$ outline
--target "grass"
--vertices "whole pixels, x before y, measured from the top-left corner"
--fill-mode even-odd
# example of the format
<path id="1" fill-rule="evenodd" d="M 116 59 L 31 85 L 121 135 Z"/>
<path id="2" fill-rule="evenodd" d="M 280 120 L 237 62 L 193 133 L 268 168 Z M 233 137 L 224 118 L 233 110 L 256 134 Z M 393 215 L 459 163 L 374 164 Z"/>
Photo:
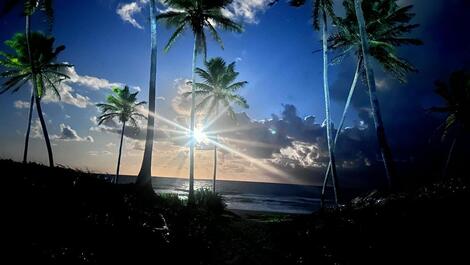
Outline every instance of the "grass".
<path id="1" fill-rule="evenodd" d="M 194 203 L 189 205 L 174 195 L 158 195 L 133 185 L 112 185 L 96 175 L 65 168 L 50 168 L 35 164 L 23 164 L 0 159 L 1 175 L 3 239 L 7 247 L 5 252 L 14 259 L 14 264 L 108 264 L 112 263 L 127 264 L 245 264 L 251 265 L 274 264 L 426 264 L 443 257 L 448 265 L 459 259 L 468 259 L 465 251 L 469 232 L 468 202 L 469 197 L 468 180 L 452 180 L 436 183 L 406 194 L 387 194 L 373 193 L 358 198 L 341 208 L 329 209 L 305 216 L 260 215 L 255 218 L 243 218 L 226 211 L 223 198 L 207 190 L 199 190 L 196 194 Z"/>

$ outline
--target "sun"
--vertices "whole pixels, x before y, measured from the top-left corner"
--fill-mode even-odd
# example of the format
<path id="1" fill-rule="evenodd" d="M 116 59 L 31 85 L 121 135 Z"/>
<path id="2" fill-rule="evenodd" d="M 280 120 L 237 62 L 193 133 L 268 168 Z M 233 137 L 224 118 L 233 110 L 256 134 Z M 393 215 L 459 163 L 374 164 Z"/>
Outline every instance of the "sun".
<path id="1" fill-rule="evenodd" d="M 195 128 L 194 133 L 194 139 L 195 139 L 197 143 L 201 143 L 208 142 L 208 138 L 206 134 L 206 132 L 205 134 L 201 128 Z"/>

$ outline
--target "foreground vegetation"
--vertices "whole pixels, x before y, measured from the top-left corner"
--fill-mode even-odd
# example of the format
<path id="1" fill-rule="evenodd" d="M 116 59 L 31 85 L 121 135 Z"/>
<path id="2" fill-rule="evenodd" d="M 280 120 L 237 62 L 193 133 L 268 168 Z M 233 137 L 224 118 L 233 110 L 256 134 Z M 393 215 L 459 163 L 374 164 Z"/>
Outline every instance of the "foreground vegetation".
<path id="1" fill-rule="evenodd" d="M 434 184 L 405 195 L 382 195 L 376 192 L 354 200 L 346 206 L 322 211 L 306 216 L 259 215 L 255 218 L 242 218 L 226 210 L 222 199 L 209 191 L 197 191 L 191 206 L 173 196 L 159 196 L 136 185 L 112 185 L 101 176 L 63 168 L 50 168 L 35 164 L 22 164 L 6 160 L 0 160 L 1 171 L 10 173 L 2 175 L 3 217 L 8 253 L 20 264 L 33 261 L 37 264 L 108 264 L 114 262 L 121 264 L 142 264 L 152 262 L 163 264 L 284 264 L 403 264 L 415 262 L 421 264 L 434 261 L 437 257 L 446 259 L 449 264 L 466 257 L 465 252 L 469 220 L 466 204 L 470 196 L 468 182 L 454 179 Z"/>

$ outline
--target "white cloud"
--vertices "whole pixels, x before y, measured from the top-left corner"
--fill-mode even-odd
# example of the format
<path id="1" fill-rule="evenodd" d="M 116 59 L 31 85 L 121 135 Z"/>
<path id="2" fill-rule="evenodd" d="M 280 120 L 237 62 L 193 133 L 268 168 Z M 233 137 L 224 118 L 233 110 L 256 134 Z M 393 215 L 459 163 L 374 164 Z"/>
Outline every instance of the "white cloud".
<path id="1" fill-rule="evenodd" d="M 135 27 L 140 29 L 144 28 L 138 23 L 134 17 L 135 14 L 140 13 L 142 9 L 144 4 L 145 4 L 149 1 L 147 0 L 139 0 L 141 1 L 137 1 L 125 4 L 119 4 L 116 10 L 116 13 L 120 16 L 122 20 L 129 23 Z"/>
<path id="2" fill-rule="evenodd" d="M 79 108 L 85 108 L 90 105 L 93 105 L 89 97 L 81 95 L 82 94 L 76 93 L 75 93 L 73 88 L 64 82 L 65 83 L 62 83 L 57 87 L 61 97 L 60 101 L 59 99 L 55 94 L 50 91 L 43 97 L 42 101 L 46 103 L 57 102 L 61 102 L 75 106 Z"/>
<path id="3" fill-rule="evenodd" d="M 94 142 L 94 141 L 93 137 L 89 136 L 84 137 L 80 137 L 75 130 L 71 128 L 71 126 L 62 123 L 59 125 L 60 129 L 60 134 L 58 135 L 53 135 L 52 134 L 51 139 L 56 140 L 70 141 L 85 142 Z"/>
<path id="4" fill-rule="evenodd" d="M 85 108 L 94 104 L 89 97 L 75 92 L 71 85 L 78 85 L 86 87 L 92 90 L 106 89 L 110 89 L 117 86 L 120 87 L 124 86 L 124 84 L 116 82 L 111 82 L 106 79 L 92 76 L 84 75 L 79 75 L 76 71 L 75 67 L 68 67 L 65 74 L 71 78 L 66 80 L 65 80 L 58 85 L 57 88 L 61 97 L 61 101 L 50 89 L 43 99 L 43 102 L 48 103 L 55 102 L 61 102 L 81 108 Z M 132 86 L 133 89 L 140 92 L 140 88 L 136 86 Z M 23 106 L 24 104 L 18 102 L 19 106 Z M 16 101 L 15 106 L 16 108 Z"/>
<path id="5" fill-rule="evenodd" d="M 43 137 L 41 125 L 39 119 L 35 119 L 33 122 L 32 120 L 31 129 L 30 137 L 35 138 L 43 139 Z"/>
<path id="6" fill-rule="evenodd" d="M 314 144 L 301 141 L 293 141 L 291 145 L 280 149 L 279 153 L 273 154 L 273 158 L 272 163 L 284 166 L 288 166 L 292 168 L 296 168 L 301 167 L 303 168 L 318 167 L 322 165 L 318 163 L 320 156 L 320 148 Z"/>
<path id="7" fill-rule="evenodd" d="M 111 89 L 112 87 L 119 86 L 123 86 L 123 83 L 111 82 L 103 78 L 101 78 L 85 75 L 80 75 L 76 72 L 75 67 L 69 67 L 66 74 L 71 78 L 69 79 L 64 81 L 64 83 L 71 83 L 76 84 L 87 87 L 93 90 L 106 89 Z M 140 88 L 136 87 L 132 88 L 138 89 Z"/>
<path id="8" fill-rule="evenodd" d="M 257 17 L 258 13 L 262 13 L 268 8 L 268 4 L 270 4 L 273 0 L 234 0 L 233 2 L 227 9 L 223 10 L 223 14 L 228 17 L 236 19 L 240 19 L 247 23 L 258 23 L 259 21 Z"/>
<path id="9" fill-rule="evenodd" d="M 234 0 L 231 5 L 226 8 L 222 10 L 223 15 L 233 19 L 241 20 L 247 23 L 255 24 L 259 22 L 257 15 L 264 12 L 269 6 L 268 6 L 273 0 Z M 130 24 L 139 29 L 143 29 L 143 26 L 139 23 L 137 21 L 134 16 L 142 11 L 144 5 L 148 3 L 148 0 L 139 0 L 141 1 L 136 1 L 125 4 L 119 4 L 115 12 L 120 16 L 122 20 Z M 158 13 L 164 13 L 170 11 L 180 11 L 178 10 L 164 5 L 163 1 L 158 1 L 165 7 L 162 9 L 157 8 Z"/>
<path id="10" fill-rule="evenodd" d="M 29 108 L 30 104 L 31 103 L 24 101 L 18 100 L 14 102 L 14 107 L 17 109 L 24 109 Z"/>

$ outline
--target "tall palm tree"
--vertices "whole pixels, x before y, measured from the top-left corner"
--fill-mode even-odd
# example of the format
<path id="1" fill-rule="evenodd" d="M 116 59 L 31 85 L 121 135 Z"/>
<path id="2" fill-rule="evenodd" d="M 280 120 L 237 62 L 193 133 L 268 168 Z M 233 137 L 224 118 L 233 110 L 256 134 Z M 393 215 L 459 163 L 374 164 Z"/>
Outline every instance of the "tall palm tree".
<path id="1" fill-rule="evenodd" d="M 195 90 L 190 92 L 184 93 L 183 96 L 189 96 L 194 93 L 197 97 L 201 98 L 201 102 L 196 106 L 196 110 L 202 110 L 207 113 L 206 122 L 209 117 L 213 117 L 215 121 L 219 116 L 220 106 L 222 105 L 225 110 L 231 118 L 235 120 L 235 113 L 231 105 L 233 103 L 243 108 L 248 108 L 249 106 L 245 98 L 237 94 L 237 91 L 245 86 L 248 82 L 244 81 L 235 82 L 239 74 L 240 73 L 235 71 L 235 61 L 228 65 L 226 63 L 221 57 L 211 58 L 208 62 L 205 62 L 205 68 L 207 69 L 196 68 L 196 72 L 203 81 L 202 83 L 195 83 Z M 213 181 L 213 192 L 216 192 L 217 158 L 217 145 L 214 144 L 214 158 Z M 217 140 L 217 135 L 214 136 Z"/>
<path id="2" fill-rule="evenodd" d="M 149 0 L 150 12 L 150 22 L 151 44 L 151 64 L 150 69 L 149 92 L 149 98 L 148 115 L 146 131 L 146 138 L 143 158 L 140 170 L 136 182 L 139 185 L 151 188 L 151 175 L 152 155 L 154 138 L 155 122 L 156 89 L 157 67 L 157 33 L 156 10 L 156 5 L 155 0 Z"/>
<path id="3" fill-rule="evenodd" d="M 401 8 L 395 4 L 396 0 L 373 0 L 364 2 L 363 7 L 364 18 L 367 23 L 366 30 L 368 35 L 370 46 L 370 55 L 380 63 L 386 72 L 389 72 L 401 82 L 406 82 L 406 75 L 410 72 L 417 72 L 416 68 L 406 60 L 396 55 L 396 48 L 405 45 L 422 45 L 421 41 L 417 39 L 411 38 L 404 36 L 420 25 L 409 23 L 415 14 L 410 13 L 412 6 L 410 5 Z M 333 61 L 334 63 L 339 62 L 346 56 L 352 53 L 357 57 L 357 64 L 354 76 L 344 108 L 343 112 L 334 140 L 333 146 L 336 147 L 337 142 L 344 124 L 346 116 L 349 110 L 351 100 L 356 88 L 358 78 L 362 70 L 363 61 L 362 44 L 356 16 L 355 6 L 353 0 L 347 0 L 343 2 L 347 14 L 342 18 L 336 18 L 335 22 L 338 32 L 329 38 L 329 47 L 341 52 Z M 322 199 L 324 196 L 329 168 L 328 169 L 324 181 L 322 192 Z"/>
<path id="4" fill-rule="evenodd" d="M 194 43 L 192 65 L 192 91 L 195 91 L 195 73 L 197 54 L 203 54 L 205 59 L 207 54 L 205 29 L 207 29 L 215 40 L 223 47 L 222 40 L 217 31 L 216 26 L 225 30 L 242 33 L 242 26 L 233 21 L 223 14 L 222 10 L 230 4 L 233 0 L 166 0 L 163 2 L 173 10 L 161 14 L 157 16 L 157 20 L 161 20 L 169 27 L 175 27 L 176 29 L 163 50 L 167 52 L 175 42 L 178 37 L 182 35 L 187 28 L 191 30 L 194 36 Z M 192 200 L 194 193 L 194 150 L 195 104 L 195 93 L 192 93 L 191 99 L 190 144 L 190 158 L 189 181 L 189 200 Z"/>
<path id="5" fill-rule="evenodd" d="M 60 99 L 60 94 L 57 85 L 64 80 L 69 78 L 66 73 L 68 68 L 73 66 L 65 63 L 56 63 L 57 56 L 66 48 L 62 45 L 54 49 L 54 43 L 55 39 L 38 32 L 32 32 L 29 37 L 30 45 L 28 49 L 27 38 L 28 34 L 18 33 L 14 35 L 12 39 L 6 41 L 5 44 L 15 52 L 12 54 L 1 52 L 0 55 L 4 58 L 0 59 L 0 64 L 8 69 L 1 73 L 0 76 L 7 79 L 2 85 L 1 94 L 9 90 L 15 92 L 19 90 L 26 82 L 31 81 L 33 84 L 33 93 L 38 115 L 43 132 L 48 152 L 49 164 L 52 168 L 54 166 L 52 150 L 43 115 L 41 104 L 41 99 L 49 90 L 53 93 Z"/>
<path id="6" fill-rule="evenodd" d="M 357 22 L 363 61 L 364 70 L 366 75 L 367 86 L 369 91 L 370 102 L 379 145 L 381 152 L 385 168 L 389 189 L 393 189 L 393 178 L 395 174 L 395 167 L 390 147 L 388 143 L 381 114 L 380 104 L 377 96 L 374 72 L 370 63 L 370 58 L 375 52 L 383 56 L 376 57 L 383 66 L 393 72 L 399 77 L 403 76 L 408 71 L 413 71 L 414 69 L 410 64 L 403 59 L 399 59 L 390 52 L 393 48 L 387 43 L 381 43 L 380 40 L 369 39 L 367 28 L 382 28 L 382 24 L 387 21 L 408 21 L 414 16 L 408 12 L 412 6 L 399 8 L 395 0 L 387 0 L 363 1 L 361 6 L 361 0 L 353 0 L 355 13 Z M 386 40 L 391 43 L 412 44 L 420 44 L 415 39 L 401 38 L 389 33 L 382 32 L 392 38 Z M 395 10 L 395 13 L 390 13 L 382 18 L 377 17 L 366 25 L 366 22 L 363 9 L 375 15 L 385 15 L 379 12 L 372 12 L 379 10 Z M 396 32 L 400 27 L 389 29 Z M 387 61 L 381 61 L 380 58 L 387 58 Z M 413 28 L 417 25 L 409 25 L 409 28 Z"/>
<path id="7" fill-rule="evenodd" d="M 31 16 L 38 10 L 42 10 L 46 15 L 47 19 L 49 23 L 49 30 L 52 26 L 53 14 L 53 0 L 7 0 L 4 5 L 2 12 L 3 14 L 7 13 L 17 5 L 23 4 L 23 11 L 25 18 L 25 27 L 26 41 L 29 59 L 30 62 L 33 62 L 31 55 L 30 43 L 31 27 Z M 29 109 L 28 123 L 25 137 L 25 141 L 23 157 L 23 163 L 27 162 L 28 149 L 29 143 L 29 137 L 31 125 L 32 116 L 34 101 L 34 91 L 38 89 L 34 87 L 37 83 L 33 75 L 32 80 L 33 85 L 32 90 Z"/>
<path id="8" fill-rule="evenodd" d="M 112 90 L 113 93 L 106 98 L 106 103 L 101 103 L 96 106 L 100 108 L 102 114 L 98 118 L 98 124 L 100 125 L 104 122 L 112 120 L 116 118 L 122 123 L 122 128 L 121 132 L 119 149 L 115 181 L 116 185 L 118 182 L 119 174 L 122 150 L 123 141 L 126 125 L 129 121 L 135 128 L 138 128 L 136 118 L 147 118 L 139 112 L 138 107 L 147 103 L 143 101 L 137 103 L 137 96 L 138 92 L 130 93 L 128 85 L 122 89 L 118 87 L 114 87 Z"/>
<path id="9" fill-rule="evenodd" d="M 439 113 L 445 113 L 447 116 L 445 122 L 439 127 L 442 128 L 442 140 L 443 140 L 453 133 L 453 139 L 443 171 L 443 177 L 447 175 L 449 166 L 458 140 L 462 132 L 468 132 L 470 124 L 470 72 L 461 71 L 457 71 L 451 74 L 448 85 L 447 83 L 440 81 L 435 82 L 436 87 L 435 92 L 445 100 L 445 106 L 439 107 L 434 107 L 429 110 Z"/>
<path id="10" fill-rule="evenodd" d="M 321 30 L 322 34 L 323 67 L 323 85 L 325 105 L 326 124 L 328 149 L 330 161 L 329 162 L 330 166 L 327 167 L 327 171 L 331 167 L 331 172 L 334 194 L 335 203 L 337 204 L 339 199 L 339 190 L 337 176 L 335 157 L 332 138 L 332 124 L 330 110 L 330 101 L 328 77 L 328 17 L 335 21 L 337 16 L 334 13 L 333 4 L 333 0 L 313 0 L 313 25 L 315 30 Z M 307 0 L 290 0 L 289 3 L 293 6 L 298 7 L 305 4 Z"/>

